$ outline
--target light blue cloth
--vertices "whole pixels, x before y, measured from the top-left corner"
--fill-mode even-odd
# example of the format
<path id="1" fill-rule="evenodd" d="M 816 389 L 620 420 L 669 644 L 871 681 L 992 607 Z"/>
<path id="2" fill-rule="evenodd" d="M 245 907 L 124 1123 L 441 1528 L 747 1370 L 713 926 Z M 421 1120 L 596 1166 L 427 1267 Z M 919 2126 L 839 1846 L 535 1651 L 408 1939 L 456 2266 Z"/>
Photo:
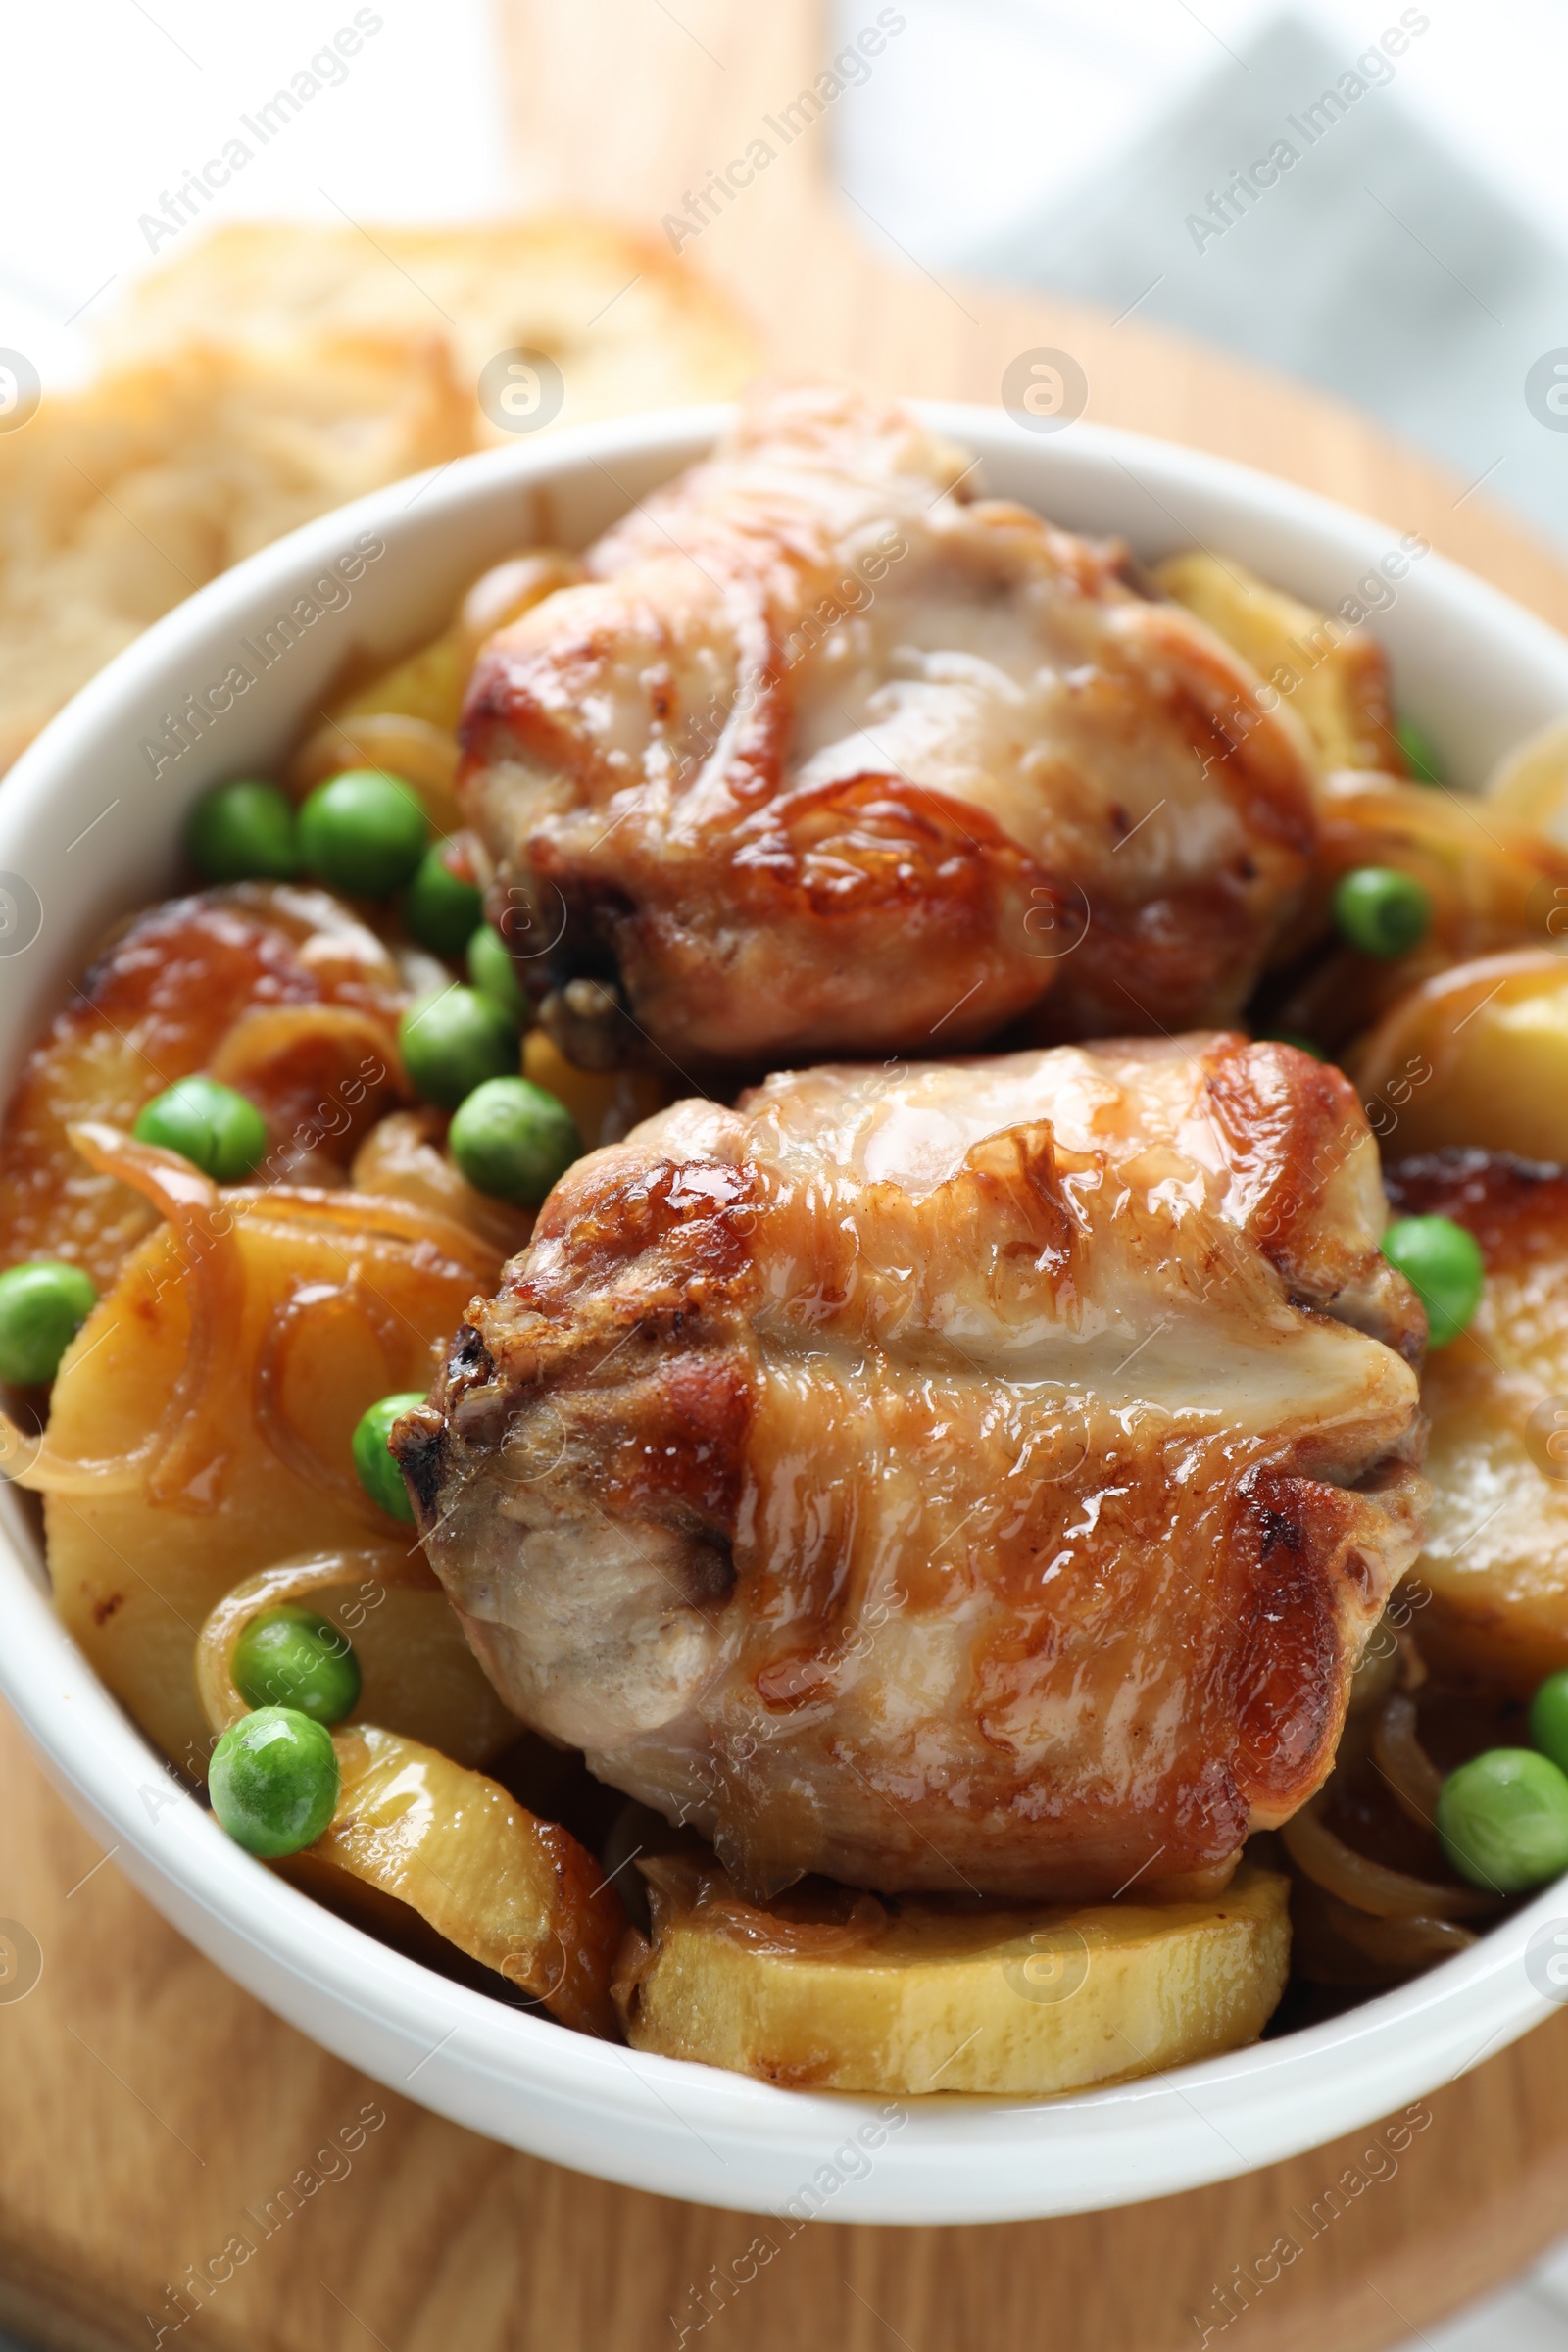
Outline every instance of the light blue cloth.
<path id="1" fill-rule="evenodd" d="M 1373 413 L 1448 462 L 1465 489 L 1479 482 L 1538 526 L 1568 542 L 1568 257 L 1406 108 L 1399 86 L 1443 30 L 1436 18 L 1391 60 L 1374 45 L 1401 17 L 1392 4 L 1360 44 L 1285 13 L 1213 49 L 1214 66 L 1148 122 L 1131 148 L 1096 161 L 1026 219 L 977 227 L 971 203 L 962 251 L 913 252 L 924 266 L 1081 296 L 1110 310 L 1175 325 L 1315 383 Z M 847 155 L 849 192 L 907 246 L 893 191 L 877 187 L 870 144 Z M 919 0 L 913 0 L 902 70 L 930 82 L 952 30 L 923 32 Z M 1043 139 L 1053 119 L 1048 11 L 1040 11 L 1038 64 Z M 1275 153 L 1273 184 L 1236 189 L 1233 173 Z M 1528 371 L 1555 351 L 1565 365 L 1559 379 L 1547 364 L 1533 411 L 1525 396 Z M 860 103 L 887 108 L 895 93 L 872 87 Z M 890 153 L 889 122 L 878 123 L 881 153 Z M 945 170 L 940 149 L 928 158 L 933 174 Z M 973 123 L 955 142 L 973 148 Z M 1279 141 L 1296 152 L 1283 170 Z"/>

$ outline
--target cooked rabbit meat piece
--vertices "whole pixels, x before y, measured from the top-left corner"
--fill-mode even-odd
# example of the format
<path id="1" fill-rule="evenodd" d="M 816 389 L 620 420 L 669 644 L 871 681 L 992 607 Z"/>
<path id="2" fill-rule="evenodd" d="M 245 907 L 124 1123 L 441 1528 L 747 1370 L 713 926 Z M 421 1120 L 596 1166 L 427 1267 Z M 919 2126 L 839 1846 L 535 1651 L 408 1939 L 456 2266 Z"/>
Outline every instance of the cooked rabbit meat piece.
<path id="1" fill-rule="evenodd" d="M 612 1784 L 710 1837 L 739 1884 L 760 1894 L 813 1870 L 861 1886 L 1080 1900 L 1224 1870 L 1250 1829 L 1287 1818 L 1328 1772 L 1360 1646 L 1421 1537 L 1420 1306 L 1377 1250 L 1386 1215 L 1375 1144 L 1345 1078 L 1292 1048 L 1213 1034 L 892 1069 L 835 1066 L 772 1078 L 734 1108 L 682 1102 L 572 1168 L 542 1209 L 532 1245 L 458 1336 L 434 1398 L 399 1423 L 394 1446 L 417 1494 L 425 1544 L 506 1703 Z"/>
<path id="2" fill-rule="evenodd" d="M 500 893 L 523 894 L 542 981 L 617 970 L 637 1025 L 679 1063 L 760 1064 L 829 1053 L 961 1049 L 1050 996 L 1051 1035 L 1164 1030 L 1233 1015 L 1303 882 L 1315 834 L 1306 740 L 1290 712 L 1261 709 L 1257 679 L 1214 634 L 1180 608 L 1136 596 L 1118 575 L 1119 547 L 1082 541 L 1007 501 L 963 502 L 970 461 L 893 404 L 844 390 L 806 387 L 759 394 L 715 456 L 638 507 L 588 554 L 589 581 L 557 593 L 489 641 L 469 684 L 460 794 L 501 865 Z"/>

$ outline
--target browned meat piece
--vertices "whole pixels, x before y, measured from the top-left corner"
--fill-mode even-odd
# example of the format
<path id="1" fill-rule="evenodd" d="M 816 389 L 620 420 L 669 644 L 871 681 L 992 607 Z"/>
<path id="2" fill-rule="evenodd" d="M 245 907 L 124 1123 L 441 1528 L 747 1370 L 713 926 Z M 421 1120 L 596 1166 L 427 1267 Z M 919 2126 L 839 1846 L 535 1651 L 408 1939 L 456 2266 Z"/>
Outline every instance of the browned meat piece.
<path id="1" fill-rule="evenodd" d="M 1293 1048 L 1206 1035 L 902 1068 L 829 1067 L 772 1079 L 734 1108 L 689 1101 L 571 1169 L 541 1211 L 532 1246 L 457 1339 L 436 1397 L 399 1424 L 397 1451 L 417 1493 L 427 1549 L 507 1703 L 539 1730 L 585 1750 L 596 1774 L 707 1834 L 741 1884 L 761 1892 L 813 1869 L 858 1885 L 1081 1899 L 1225 1870 L 1250 1829 L 1288 1817 L 1329 1770 L 1354 1661 L 1420 1538 L 1419 1305 L 1377 1250 L 1385 1214 L 1375 1145 L 1347 1081 Z"/>
<path id="2" fill-rule="evenodd" d="M 469 686 L 461 796 L 501 865 L 501 888 L 530 897 L 541 979 L 618 972 L 635 1023 L 679 1064 L 766 1065 L 824 1054 L 962 1049 L 1049 997 L 1051 1036 L 1163 1030 L 1232 1017 L 1303 883 L 1315 833 L 1305 740 L 1290 712 L 1263 713 L 1252 674 L 1208 629 L 1178 607 L 1138 597 L 1118 575 L 1119 548 L 1083 542 L 1006 501 L 964 502 L 969 461 L 891 404 L 844 390 L 799 388 L 758 396 L 717 455 L 637 509 L 589 553 L 589 582 L 558 592 L 489 642 Z"/>

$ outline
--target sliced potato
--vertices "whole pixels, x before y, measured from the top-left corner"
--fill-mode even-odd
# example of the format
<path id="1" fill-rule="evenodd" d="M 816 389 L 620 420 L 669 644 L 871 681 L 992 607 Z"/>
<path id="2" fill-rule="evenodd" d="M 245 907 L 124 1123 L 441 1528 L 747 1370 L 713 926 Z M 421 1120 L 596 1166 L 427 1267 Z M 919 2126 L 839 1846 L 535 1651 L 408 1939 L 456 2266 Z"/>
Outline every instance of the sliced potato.
<path id="1" fill-rule="evenodd" d="M 656 1074 L 637 1070 L 588 1071 L 569 1062 L 542 1028 L 529 1029 L 523 1040 L 522 1064 L 524 1077 L 563 1100 L 576 1123 L 586 1151 L 620 1140 L 632 1127 L 675 1100 L 674 1090 Z"/>
<path id="2" fill-rule="evenodd" d="M 1289 1962 L 1288 1880 L 1276 1873 L 1244 1865 L 1224 1894 L 1201 1901 L 968 1911 L 914 1897 L 890 1906 L 836 1890 L 816 1902 L 799 1893 L 764 1907 L 745 1902 L 717 1867 L 678 1853 L 642 1860 L 653 1915 L 652 1939 L 629 1935 L 615 1978 L 616 2001 L 632 2047 L 729 2068 L 783 2086 L 915 2095 L 937 2091 L 1042 2095 L 1136 2077 L 1232 2049 L 1257 2038 L 1282 1994 Z"/>
<path id="3" fill-rule="evenodd" d="M 1386 655 L 1376 640 L 1272 587 L 1238 564 L 1197 550 L 1171 557 L 1153 569 L 1156 585 L 1213 630 L 1285 698 L 1304 725 L 1321 769 L 1381 769 L 1398 773 L 1404 764 L 1393 727 Z"/>
<path id="4" fill-rule="evenodd" d="M 355 764 L 383 768 L 404 778 L 419 795 L 435 829 L 444 836 L 460 829 L 462 819 L 455 788 L 460 753 L 458 726 L 474 659 L 485 638 L 580 574 L 579 559 L 558 550 L 529 550 L 491 568 L 469 587 L 449 629 L 390 666 L 363 676 L 327 708 L 326 717 L 293 756 L 286 780 L 297 797 Z"/>
<path id="5" fill-rule="evenodd" d="M 1318 796 L 1320 833 L 1313 889 L 1279 956 L 1284 962 L 1331 939 L 1333 890 L 1345 873 L 1365 864 L 1397 868 L 1419 881 L 1433 907 L 1430 930 L 1412 953 L 1385 960 L 1329 943 L 1275 1016 L 1286 1027 L 1301 1029 L 1332 1050 L 1377 1021 L 1408 991 L 1453 964 L 1528 947 L 1568 954 L 1568 852 L 1510 821 L 1476 796 L 1405 783 L 1392 776 L 1345 771 L 1323 779 Z"/>
<path id="6" fill-rule="evenodd" d="M 196 1778 L 206 1769 L 207 1734 L 192 1676 L 201 1623 L 236 1582 L 292 1555 L 410 1544 L 411 1538 L 367 1498 L 351 1467 L 350 1436 L 365 1407 L 385 1394 L 427 1387 L 440 1351 L 475 1293 L 494 1290 L 500 1259 L 473 1236 L 404 1203 L 340 1193 L 219 1191 L 188 1164 L 101 1129 L 73 1131 L 105 1168 L 144 1190 L 168 1219 L 142 1244 L 69 1349 L 54 1388 L 47 1441 L 23 1482 L 44 1491 L 49 1564 L 59 1612 L 98 1673 L 151 1738 Z M 470 1653 L 447 1600 L 438 1591 L 391 1591 L 367 1567 L 364 1592 L 335 1603 L 387 1726 L 445 1745 L 463 1763 L 494 1754 L 516 1731 Z"/>
<path id="7" fill-rule="evenodd" d="M 367 717 L 401 715 L 418 719 L 455 739 L 470 672 L 479 647 L 489 635 L 517 618 L 545 597 L 581 576 L 580 559 L 559 550 L 527 550 L 487 571 L 466 591 L 453 623 L 445 632 L 349 693 L 328 714 L 350 728 Z"/>
<path id="8" fill-rule="evenodd" d="M 563 550 L 548 548 L 527 551 L 491 567 L 472 584 L 463 600 L 457 624 L 474 653 L 493 633 L 510 624 L 559 589 L 578 582 L 584 574 L 580 557 Z"/>
<path id="9" fill-rule="evenodd" d="M 166 902 L 133 918 L 110 943 L 24 1061 L 0 1138 L 0 1267 L 36 1255 L 80 1263 L 102 1290 L 157 1217 L 148 1200 L 102 1169 L 88 1167 L 66 1133 L 73 1119 L 102 1119 L 128 1126 L 150 1098 L 181 1077 L 206 1069 L 249 1095 L 270 1122 L 268 1172 L 296 1182 L 340 1181 L 357 1140 L 405 1091 L 394 1033 L 406 997 L 398 971 L 381 941 L 325 891 L 245 883 Z"/>
<path id="10" fill-rule="evenodd" d="M 384 715 L 412 716 L 455 737 L 475 649 L 461 627 L 452 626 L 349 695 L 330 715 L 350 723 L 358 718 Z"/>
<path id="11" fill-rule="evenodd" d="M 1446 1674 L 1528 1694 L 1549 1673 L 1568 1666 L 1568 1174 L 1475 1152 L 1397 1163 L 1386 1175 L 1395 1214 L 1444 1214 L 1470 1228 L 1481 1247 L 1488 1273 L 1481 1303 L 1471 1328 L 1428 1357 L 1421 1389 L 1431 1430 L 1425 1468 L 1433 1491 L 1425 1546 L 1402 1591 L 1415 1609 L 1421 1653 Z"/>
<path id="12" fill-rule="evenodd" d="M 1545 951 L 1527 949 L 1453 965 L 1411 990 L 1343 1057 L 1386 1149 L 1402 1154 L 1470 1146 L 1552 1162 L 1568 1160 L 1568 959 Z"/>

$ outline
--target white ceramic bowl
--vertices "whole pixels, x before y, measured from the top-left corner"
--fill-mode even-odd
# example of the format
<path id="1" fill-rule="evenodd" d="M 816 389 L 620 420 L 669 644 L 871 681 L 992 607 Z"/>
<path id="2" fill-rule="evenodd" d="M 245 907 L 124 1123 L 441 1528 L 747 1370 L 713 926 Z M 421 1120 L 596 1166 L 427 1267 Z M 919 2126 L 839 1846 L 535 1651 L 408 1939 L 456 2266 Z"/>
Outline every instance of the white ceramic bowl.
<path id="1" fill-rule="evenodd" d="M 903 2104 L 780 2091 L 731 2074 L 603 2045 L 447 1983 L 318 1908 L 234 1846 L 172 1780 L 55 1621 L 28 1527 L 8 1492 L 0 1549 L 0 1685 L 66 1798 L 146 1895 L 210 1957 L 280 2015 L 385 2084 L 495 2139 L 641 2188 L 725 2206 L 894 2224 L 996 2221 L 1118 2205 L 1214 2180 L 1302 2150 L 1416 2099 L 1548 2014 L 1543 1930 L 1567 1923 L 1568 1887 L 1553 1888 L 1467 1953 L 1328 2024 L 1167 2076 L 1052 2102 L 944 2098 Z M 702 410 L 601 425 L 467 460 L 315 522 L 203 589 L 130 647 L 55 720 L 0 788 L 0 882 L 21 905 L 24 928 L 0 935 L 0 1093 L 107 920 L 169 890 L 181 813 L 214 781 L 270 768 L 305 729 L 351 640 L 393 654 L 441 627 L 465 583 L 517 546 L 552 538 L 579 545 L 709 445 L 725 413 Z M 1399 564 L 1400 534 L 1257 474 L 1173 447 L 1078 424 L 1060 435 L 1030 434 L 997 411 L 934 408 L 931 419 L 983 458 L 987 484 L 1087 533 L 1122 532 L 1146 559 L 1195 541 L 1225 552 L 1325 610 L 1375 594 L 1402 706 L 1432 733 L 1455 781 L 1475 786 L 1503 748 L 1568 709 L 1568 643 L 1499 595 L 1428 552 Z M 347 590 L 326 590 L 269 668 L 245 652 L 365 535 L 376 547 Z M 189 695 L 204 696 L 239 660 L 261 674 L 174 757 L 146 751 Z M 41 908 L 41 931 L 24 947 L 29 889 Z"/>

